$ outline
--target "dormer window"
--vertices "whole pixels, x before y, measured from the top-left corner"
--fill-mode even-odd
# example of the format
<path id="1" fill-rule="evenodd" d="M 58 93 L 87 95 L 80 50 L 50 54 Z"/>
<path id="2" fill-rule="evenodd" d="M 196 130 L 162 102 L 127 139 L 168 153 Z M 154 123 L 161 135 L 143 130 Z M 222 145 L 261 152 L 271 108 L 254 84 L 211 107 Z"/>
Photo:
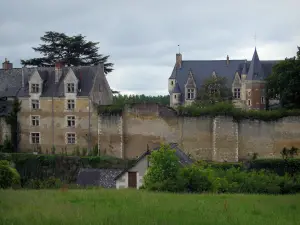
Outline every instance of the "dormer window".
<path id="1" fill-rule="evenodd" d="M 38 84 L 31 84 L 31 93 L 39 93 L 40 91 L 40 85 Z"/>
<path id="2" fill-rule="evenodd" d="M 75 84 L 73 83 L 67 83 L 67 93 L 75 93 Z"/>
<path id="3" fill-rule="evenodd" d="M 195 89 L 189 88 L 187 90 L 187 99 L 194 99 L 195 97 Z"/>

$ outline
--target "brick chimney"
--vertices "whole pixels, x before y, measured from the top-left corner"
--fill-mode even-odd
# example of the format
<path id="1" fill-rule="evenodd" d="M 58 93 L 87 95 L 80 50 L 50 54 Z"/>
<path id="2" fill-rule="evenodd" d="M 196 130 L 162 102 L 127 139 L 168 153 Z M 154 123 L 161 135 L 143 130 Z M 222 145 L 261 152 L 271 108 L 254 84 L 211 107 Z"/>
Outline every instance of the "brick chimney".
<path id="1" fill-rule="evenodd" d="M 6 57 L 5 60 L 2 64 L 2 68 L 5 70 L 8 70 L 13 69 L 13 64 L 8 61 Z"/>
<path id="2" fill-rule="evenodd" d="M 229 55 L 227 55 L 226 60 L 226 64 L 229 65 Z"/>
<path id="3" fill-rule="evenodd" d="M 177 53 L 176 56 L 176 68 L 179 68 L 177 69 L 181 68 L 182 60 L 182 54 L 181 53 Z"/>
<path id="4" fill-rule="evenodd" d="M 64 67 L 64 63 L 60 61 L 57 61 L 55 64 L 55 83 L 58 83 L 62 75 L 62 68 Z"/>

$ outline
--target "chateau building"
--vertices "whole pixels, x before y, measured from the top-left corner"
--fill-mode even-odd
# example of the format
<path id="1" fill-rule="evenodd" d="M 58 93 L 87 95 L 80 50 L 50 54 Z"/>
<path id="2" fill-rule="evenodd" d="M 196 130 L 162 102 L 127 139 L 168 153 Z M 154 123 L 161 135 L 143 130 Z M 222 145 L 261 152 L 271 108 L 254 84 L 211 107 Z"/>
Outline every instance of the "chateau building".
<path id="1" fill-rule="evenodd" d="M 239 108 L 248 109 L 256 109 L 261 110 L 266 108 L 265 78 L 271 74 L 272 68 L 278 61 L 270 60 L 260 60 L 256 48 L 255 49 L 251 61 L 243 60 L 230 60 L 228 55 L 226 60 L 183 60 L 180 53 L 176 54 L 176 62 L 171 75 L 168 81 L 168 88 L 170 95 L 170 106 L 175 107 L 179 105 L 187 105 L 192 103 L 197 98 L 197 93 L 203 84 L 204 80 L 210 77 L 216 77 L 218 76 L 226 78 L 228 88 L 232 90 L 234 104 Z"/>
<path id="2" fill-rule="evenodd" d="M 81 148 L 90 148 L 97 144 L 98 138 L 98 124 L 97 105 L 107 105 L 112 103 L 112 93 L 104 73 L 104 65 L 92 66 L 67 67 L 60 63 L 56 63 L 55 67 L 15 68 L 9 61 L 5 60 L 0 71 L 0 97 L 17 97 L 21 102 L 21 110 L 18 116 L 20 127 L 20 135 L 19 145 L 20 151 L 32 151 L 38 148 L 44 152 L 48 150 L 50 152 L 54 145 L 57 152 L 66 151 L 74 151 L 77 145 Z"/>

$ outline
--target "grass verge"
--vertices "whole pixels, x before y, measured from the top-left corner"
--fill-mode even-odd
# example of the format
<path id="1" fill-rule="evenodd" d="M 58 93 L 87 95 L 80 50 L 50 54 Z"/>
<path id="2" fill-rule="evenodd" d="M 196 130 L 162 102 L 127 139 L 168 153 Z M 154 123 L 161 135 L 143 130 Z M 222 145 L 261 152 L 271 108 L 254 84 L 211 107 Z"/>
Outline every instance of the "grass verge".
<path id="1" fill-rule="evenodd" d="M 263 225 L 268 224 L 277 225 L 294 225 L 299 223 L 300 219 L 300 195 L 273 196 L 259 195 L 208 195 L 153 193 L 143 191 L 127 190 L 113 190 L 93 189 L 91 190 L 71 190 L 63 192 L 59 190 L 0 190 L 0 224 L 5 225 L 12 224 L 16 225 L 27 224 L 34 225 L 41 224 L 46 225 L 55 224 L 74 225 L 78 224 L 83 225 L 87 224 L 108 225 L 149 225 L 157 224 L 188 225 L 192 224 L 215 225 L 237 225 L 241 224 L 254 225 Z"/>

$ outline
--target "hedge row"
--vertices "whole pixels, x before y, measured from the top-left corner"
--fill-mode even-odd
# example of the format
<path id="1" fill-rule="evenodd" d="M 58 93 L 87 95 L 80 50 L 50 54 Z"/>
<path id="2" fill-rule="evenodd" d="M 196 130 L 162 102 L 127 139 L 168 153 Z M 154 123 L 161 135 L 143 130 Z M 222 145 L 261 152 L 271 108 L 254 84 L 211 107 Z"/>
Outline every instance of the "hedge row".
<path id="1" fill-rule="evenodd" d="M 198 105 L 182 106 L 177 107 L 177 116 L 194 117 L 207 116 L 211 117 L 222 116 L 228 116 L 232 117 L 237 121 L 243 120 L 245 119 L 267 121 L 274 121 L 290 116 L 300 116 L 300 109 L 289 110 L 281 109 L 268 111 L 262 110 L 243 110 L 236 108 L 230 103 L 224 103 L 219 103 L 212 105 L 202 106 Z M 102 106 L 98 108 L 98 113 L 101 115 L 121 115 L 124 109 L 124 105 L 119 105 L 115 104 L 115 105 Z"/>
<path id="2" fill-rule="evenodd" d="M 79 157 L 75 156 L 47 155 L 38 155 L 23 153 L 0 153 L 0 160 L 6 160 L 11 162 L 20 174 L 21 178 L 21 183 L 24 184 L 28 181 L 32 179 L 38 179 L 42 180 L 47 179 L 52 176 L 60 179 L 65 182 L 71 183 L 75 183 L 80 168 L 94 168 L 117 169 L 124 169 L 132 163 L 132 160 L 125 160 L 117 158 L 106 156 Z"/>

